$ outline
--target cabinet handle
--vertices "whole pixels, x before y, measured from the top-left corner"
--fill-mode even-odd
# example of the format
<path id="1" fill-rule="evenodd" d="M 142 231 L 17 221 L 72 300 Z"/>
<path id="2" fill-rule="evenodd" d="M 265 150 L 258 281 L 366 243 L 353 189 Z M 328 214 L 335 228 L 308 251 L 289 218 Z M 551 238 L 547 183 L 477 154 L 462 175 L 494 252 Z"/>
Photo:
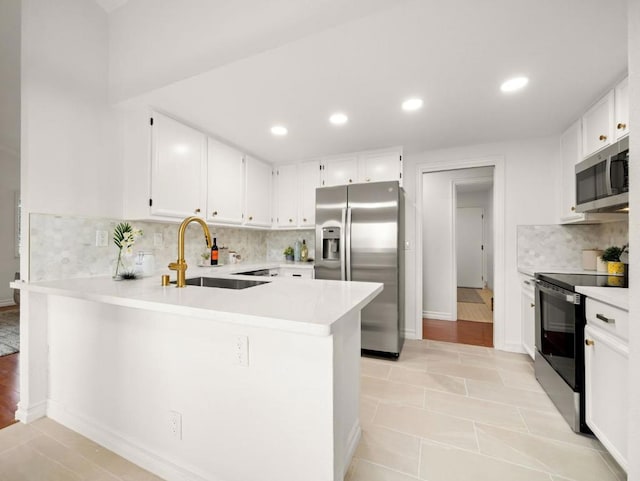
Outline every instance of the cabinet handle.
<path id="1" fill-rule="evenodd" d="M 248 218 L 250 221 L 254 219 L 253 218 L 252 216 L 248 216 L 250 217 Z"/>
<path id="2" fill-rule="evenodd" d="M 349 183 L 352 183 L 352 179 L 349 179 Z"/>
<path id="3" fill-rule="evenodd" d="M 201 212 L 201 210 L 202 209 L 198 208 L 194 210 L 196 211 L 195 212 L 196 214 Z"/>
<path id="4" fill-rule="evenodd" d="M 303 218 L 303 221 L 306 222 L 307 222 L 307 218 Z"/>
<path id="5" fill-rule="evenodd" d="M 615 323 L 615 319 L 609 318 L 601 314 L 596 314 L 596 318 L 605 322 L 610 323 Z"/>
<path id="6" fill-rule="evenodd" d="M 607 136 L 605 135 L 600 135 L 599 138 L 600 141 L 605 141 L 607 140 Z"/>
<path id="7" fill-rule="evenodd" d="M 371 179 L 369 178 L 364 179 L 367 181 L 365 182 L 370 182 Z"/>
<path id="8" fill-rule="evenodd" d="M 292 221 L 291 217 L 289 220 L 290 224 Z"/>
<path id="9" fill-rule="evenodd" d="M 535 304 L 534 303 L 530 303 L 530 307 L 533 308 L 535 307 Z"/>
<path id="10" fill-rule="evenodd" d="M 585 339 L 585 345 L 588 346 L 592 346 L 596 343 L 593 340 L 589 339 Z"/>
<path id="11" fill-rule="evenodd" d="M 571 210 L 573 213 L 576 209 L 576 207 L 574 206 L 573 207 L 572 205 Z"/>
<path id="12" fill-rule="evenodd" d="M 627 124 L 623 123 L 618 123 L 617 125 L 617 129 L 619 130 L 623 130 L 627 128 Z"/>
<path id="13" fill-rule="evenodd" d="M 218 214 L 217 210 L 216 212 L 215 210 L 212 214 L 212 216 L 217 216 Z"/>

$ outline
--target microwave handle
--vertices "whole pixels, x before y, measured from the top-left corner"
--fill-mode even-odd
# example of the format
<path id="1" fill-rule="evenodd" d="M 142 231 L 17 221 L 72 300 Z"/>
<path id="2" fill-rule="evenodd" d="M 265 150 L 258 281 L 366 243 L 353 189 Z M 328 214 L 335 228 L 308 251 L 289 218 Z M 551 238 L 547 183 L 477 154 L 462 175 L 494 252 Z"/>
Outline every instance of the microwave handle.
<path id="1" fill-rule="evenodd" d="M 606 190 L 607 196 L 612 196 L 613 194 L 611 182 L 612 156 L 607 156 L 605 167 L 605 172 Z"/>

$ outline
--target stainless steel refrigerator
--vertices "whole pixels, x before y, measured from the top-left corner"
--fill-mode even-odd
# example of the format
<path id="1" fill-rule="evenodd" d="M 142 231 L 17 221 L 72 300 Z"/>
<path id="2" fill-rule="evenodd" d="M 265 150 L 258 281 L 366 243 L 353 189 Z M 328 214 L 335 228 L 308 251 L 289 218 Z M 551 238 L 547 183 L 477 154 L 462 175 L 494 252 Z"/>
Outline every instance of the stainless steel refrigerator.
<path id="1" fill-rule="evenodd" d="M 366 281 L 384 283 L 384 289 L 361 313 L 362 330 L 361 339 L 362 349 L 399 356 L 404 339 L 404 192 L 397 181 L 320 188 L 316 189 L 316 217 L 315 278 L 348 281 Z"/>

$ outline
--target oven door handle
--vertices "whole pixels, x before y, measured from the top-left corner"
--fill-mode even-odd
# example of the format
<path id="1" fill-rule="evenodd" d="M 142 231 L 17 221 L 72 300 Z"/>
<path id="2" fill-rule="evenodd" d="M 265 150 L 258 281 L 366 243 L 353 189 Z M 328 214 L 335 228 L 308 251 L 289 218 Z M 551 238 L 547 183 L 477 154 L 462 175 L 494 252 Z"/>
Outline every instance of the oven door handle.
<path id="1" fill-rule="evenodd" d="M 550 289 L 538 284 L 537 288 L 538 287 L 542 293 L 543 292 L 549 296 L 564 300 L 566 302 L 573 304 L 579 304 L 579 295 L 573 293 L 569 294 L 563 293 Z"/>

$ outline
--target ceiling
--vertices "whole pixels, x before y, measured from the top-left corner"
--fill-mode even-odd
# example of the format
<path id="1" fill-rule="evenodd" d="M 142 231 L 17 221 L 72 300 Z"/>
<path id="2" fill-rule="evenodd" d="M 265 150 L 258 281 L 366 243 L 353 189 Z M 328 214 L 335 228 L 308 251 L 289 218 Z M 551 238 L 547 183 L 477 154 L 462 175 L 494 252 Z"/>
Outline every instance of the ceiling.
<path id="1" fill-rule="evenodd" d="M 400 145 L 408 152 L 558 134 L 627 71 L 626 0 L 492 0 L 484 2 L 473 0 L 426 1 L 406 1 L 275 48 L 231 62 L 209 71 L 141 95 L 133 102 L 147 104 L 192 124 L 256 156 L 274 162 L 292 162 L 332 154 Z M 522 92 L 505 95 L 499 91 L 500 82 L 513 75 L 527 75 L 531 82 Z M 411 95 L 424 98 L 424 108 L 411 114 L 401 111 L 400 102 Z M 350 122 L 340 127 L 329 124 L 327 117 L 336 110 L 347 113 Z M 275 123 L 286 125 L 290 133 L 285 137 L 274 137 L 269 130 Z"/>

